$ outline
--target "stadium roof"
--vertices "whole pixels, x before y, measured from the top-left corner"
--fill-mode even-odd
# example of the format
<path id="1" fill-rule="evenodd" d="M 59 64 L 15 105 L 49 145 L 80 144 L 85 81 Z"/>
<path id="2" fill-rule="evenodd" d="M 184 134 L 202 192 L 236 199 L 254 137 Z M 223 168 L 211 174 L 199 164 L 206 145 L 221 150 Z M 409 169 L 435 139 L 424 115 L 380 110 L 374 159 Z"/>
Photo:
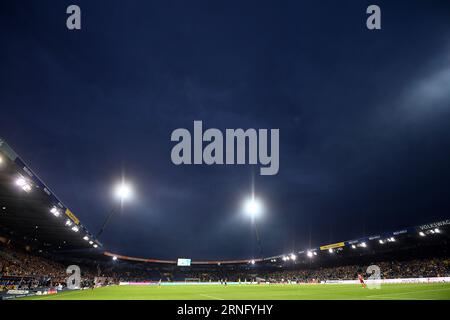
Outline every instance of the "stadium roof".
<path id="1" fill-rule="evenodd" d="M 24 162 L 10 146 L 0 137 L 0 232 L 4 235 L 16 239 L 23 240 L 28 243 L 51 250 L 90 249 L 100 247 L 101 243 L 95 241 L 93 236 L 70 209 L 54 194 Z"/>
<path id="2" fill-rule="evenodd" d="M 440 221 L 422 225 L 365 237 L 352 240 L 339 242 L 331 244 L 327 244 L 317 247 L 280 255 L 255 259 L 231 260 L 214 260 L 192 261 L 192 265 L 221 265 L 252 264 L 262 262 L 294 262 L 307 261 L 319 254 L 330 254 L 328 253 L 338 254 L 344 251 L 364 250 L 367 247 L 374 247 L 374 243 L 378 246 L 383 246 L 395 243 L 397 241 L 403 241 L 407 237 L 415 239 L 422 238 L 433 237 L 441 235 L 448 237 L 448 230 L 450 230 L 450 219 Z M 160 264 L 177 264 L 177 260 L 163 260 L 148 258 L 131 257 L 105 251 L 104 255 L 127 261 Z"/>

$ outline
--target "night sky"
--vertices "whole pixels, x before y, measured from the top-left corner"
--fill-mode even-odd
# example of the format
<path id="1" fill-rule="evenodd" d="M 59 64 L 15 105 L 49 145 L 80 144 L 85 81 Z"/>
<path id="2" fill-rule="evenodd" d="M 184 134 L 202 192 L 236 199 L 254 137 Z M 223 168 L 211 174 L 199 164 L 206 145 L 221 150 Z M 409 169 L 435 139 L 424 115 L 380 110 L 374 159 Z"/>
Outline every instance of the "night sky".
<path id="1" fill-rule="evenodd" d="M 264 202 L 265 212 L 258 220 L 264 256 L 275 255 L 442 219 L 450 216 L 450 1 L 112 1 L 35 1 L 1 0 L 0 8 L 0 134 L 70 209 L 93 234 L 99 230 L 108 212 L 118 202 L 113 196 L 113 186 L 124 175 L 137 193 L 112 220 L 101 239 L 106 249 L 122 254 L 156 258 L 228 259 L 258 257 L 259 252 L 251 220 L 242 213 L 242 203 L 251 193 L 253 180 L 256 196 Z M 259 165 L 209 166 L 176 166 L 171 161 L 171 132 L 179 127 L 193 130 L 193 120 L 202 120 L 204 128 L 280 128 L 280 171 L 274 176 L 259 176 Z M 374 2 L 382 8 L 382 30 L 370 31 L 366 28 L 366 7 Z M 82 30 L 70 32 L 66 27 L 66 7 L 71 4 L 80 5 L 82 13 Z"/>

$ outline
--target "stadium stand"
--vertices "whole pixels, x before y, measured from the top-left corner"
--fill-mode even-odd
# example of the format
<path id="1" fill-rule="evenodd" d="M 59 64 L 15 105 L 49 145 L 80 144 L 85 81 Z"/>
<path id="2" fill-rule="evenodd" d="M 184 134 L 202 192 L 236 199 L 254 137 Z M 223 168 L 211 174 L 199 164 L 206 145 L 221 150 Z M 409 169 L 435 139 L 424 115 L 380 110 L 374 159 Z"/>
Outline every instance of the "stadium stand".
<path id="1" fill-rule="evenodd" d="M 297 265 L 286 267 L 262 265 L 258 267 L 236 266 L 224 269 L 217 266 L 205 266 L 196 270 L 189 269 L 181 270 L 175 266 L 154 266 L 148 267 L 124 262 L 96 261 L 97 265 L 93 262 L 81 266 L 83 281 L 88 284 L 93 282 L 97 278 L 107 278 L 108 283 L 153 281 L 184 281 L 190 278 L 205 282 L 225 280 L 232 281 L 253 281 L 257 278 L 276 283 L 289 282 L 298 282 L 305 283 L 332 280 L 354 280 L 358 274 L 369 265 L 347 265 L 323 267 L 320 263 L 308 267 Z M 8 246 L 2 245 L 0 252 L 0 281 L 2 289 L 27 289 L 47 287 L 65 286 L 67 264 L 52 261 L 27 250 L 21 250 Z M 393 278 L 414 278 L 443 277 L 450 276 L 450 258 L 428 258 L 426 259 L 414 259 L 407 261 L 379 261 L 375 263 L 382 269 L 381 277 L 386 279 Z"/>

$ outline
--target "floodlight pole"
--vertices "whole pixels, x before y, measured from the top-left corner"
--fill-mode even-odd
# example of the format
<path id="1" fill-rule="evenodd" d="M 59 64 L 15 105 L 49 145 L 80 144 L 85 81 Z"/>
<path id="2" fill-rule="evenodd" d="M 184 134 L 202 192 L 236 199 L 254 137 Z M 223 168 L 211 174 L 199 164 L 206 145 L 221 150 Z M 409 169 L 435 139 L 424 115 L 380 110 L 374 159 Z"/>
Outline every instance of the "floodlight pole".
<path id="1" fill-rule="evenodd" d="M 262 245 L 259 233 L 259 230 L 257 225 L 256 220 L 254 220 L 254 224 L 255 228 L 256 238 L 259 251 L 260 256 L 262 257 L 263 250 L 262 249 Z"/>
<path id="2" fill-rule="evenodd" d="M 96 236 L 97 241 L 98 240 L 102 233 L 103 233 L 111 218 L 114 214 L 115 213 L 118 206 L 114 206 L 111 211 L 110 211 L 103 224 L 100 230 Z"/>

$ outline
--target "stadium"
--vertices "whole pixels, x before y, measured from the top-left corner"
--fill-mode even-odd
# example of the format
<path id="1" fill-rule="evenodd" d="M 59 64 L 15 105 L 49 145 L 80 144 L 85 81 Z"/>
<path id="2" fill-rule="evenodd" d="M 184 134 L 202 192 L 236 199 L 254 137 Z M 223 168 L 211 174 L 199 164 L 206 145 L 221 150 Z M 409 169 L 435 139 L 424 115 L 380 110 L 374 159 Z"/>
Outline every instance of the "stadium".
<path id="1" fill-rule="evenodd" d="M 286 313 L 290 317 L 355 318 L 420 315 L 424 318 L 448 312 L 450 293 L 450 0 L 282 0 L 192 0 L 0 0 L 0 309 L 5 320 L 30 312 L 30 320 L 37 316 L 120 317 L 154 317 L 157 312 L 182 319 L 246 316 L 274 317 Z"/>
<path id="2" fill-rule="evenodd" d="M 322 300 L 433 300 L 450 299 L 450 254 L 449 249 L 450 219 L 437 221 L 356 239 L 329 244 L 294 252 L 285 252 L 275 256 L 237 260 L 209 260 L 205 261 L 186 259 L 163 260 L 128 256 L 117 252 L 109 252 L 107 243 L 101 243 L 95 235 L 88 230 L 76 216 L 17 154 L 3 138 L 0 142 L 0 289 L 1 299 L 64 300 L 107 300 L 111 299 L 152 300 L 226 300 L 230 299 L 263 300 L 317 299 Z M 357 275 L 362 275 L 365 281 L 363 289 Z M 80 278 L 76 279 L 77 271 Z"/>

